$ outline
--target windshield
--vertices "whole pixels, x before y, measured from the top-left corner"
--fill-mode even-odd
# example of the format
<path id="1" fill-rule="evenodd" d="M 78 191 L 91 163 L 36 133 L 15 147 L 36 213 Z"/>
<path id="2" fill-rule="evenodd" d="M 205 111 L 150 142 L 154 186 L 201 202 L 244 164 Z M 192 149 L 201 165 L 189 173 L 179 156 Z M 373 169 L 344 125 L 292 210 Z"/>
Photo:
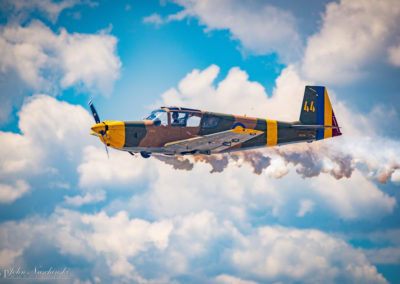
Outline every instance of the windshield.
<path id="1" fill-rule="evenodd" d="M 145 119 L 147 120 L 154 120 L 165 112 L 164 110 L 154 110 L 156 111 L 152 111 L 150 115 Z"/>
<path id="2" fill-rule="evenodd" d="M 154 121 L 158 120 L 162 122 L 160 123 L 163 125 L 168 125 L 168 116 L 166 111 L 164 110 L 154 110 L 146 119 L 146 120 L 150 120 Z"/>

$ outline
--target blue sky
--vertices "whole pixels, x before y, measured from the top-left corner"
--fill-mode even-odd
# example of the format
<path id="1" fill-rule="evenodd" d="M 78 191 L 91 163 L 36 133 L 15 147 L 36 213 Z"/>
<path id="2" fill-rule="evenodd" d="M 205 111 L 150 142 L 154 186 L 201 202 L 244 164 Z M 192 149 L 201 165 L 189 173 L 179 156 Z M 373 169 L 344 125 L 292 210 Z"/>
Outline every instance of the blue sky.
<path id="1" fill-rule="evenodd" d="M 399 109 L 400 71 L 400 5 L 395 1 L 308 1 L 306 5 L 291 1 L 179 0 L 173 1 L 37 1 L 19 0 L 0 3 L 0 202 L 0 266 L 2 270 L 19 267 L 30 272 L 36 267 L 69 270 L 67 283 L 297 283 L 344 282 L 399 283 L 400 255 L 399 199 L 400 173 Z M 140 120 L 156 106 L 175 105 L 289 121 L 297 120 L 305 84 L 319 84 L 327 87 L 343 136 L 313 143 L 271 148 L 196 161 L 191 158 L 143 159 L 110 149 L 109 160 L 100 141 L 88 135 L 93 121 L 86 104 L 92 96 L 102 120 Z"/>

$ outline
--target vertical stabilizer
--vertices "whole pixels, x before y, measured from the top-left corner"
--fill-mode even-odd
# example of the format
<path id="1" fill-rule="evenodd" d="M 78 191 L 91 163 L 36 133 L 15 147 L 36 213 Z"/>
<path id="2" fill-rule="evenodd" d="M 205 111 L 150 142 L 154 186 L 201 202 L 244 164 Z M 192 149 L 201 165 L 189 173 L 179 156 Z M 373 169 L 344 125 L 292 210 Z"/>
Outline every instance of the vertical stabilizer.
<path id="1" fill-rule="evenodd" d="M 334 112 L 332 108 L 326 88 L 323 86 L 306 86 L 300 115 L 300 122 L 305 125 L 321 126 L 322 127 L 317 129 L 316 140 L 319 140 L 337 136 L 342 135 L 339 128 Z"/>

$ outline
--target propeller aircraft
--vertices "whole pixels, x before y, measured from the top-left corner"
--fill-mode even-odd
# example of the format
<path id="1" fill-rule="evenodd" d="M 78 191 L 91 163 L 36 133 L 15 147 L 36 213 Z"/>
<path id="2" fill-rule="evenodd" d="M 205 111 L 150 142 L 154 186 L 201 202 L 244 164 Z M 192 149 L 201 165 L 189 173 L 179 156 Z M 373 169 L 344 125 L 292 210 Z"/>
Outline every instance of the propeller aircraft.
<path id="1" fill-rule="evenodd" d="M 182 107 L 162 107 L 153 111 L 146 119 L 139 121 L 101 121 L 91 100 L 89 104 L 96 124 L 91 127 L 93 135 L 98 136 L 105 145 L 108 156 L 108 147 L 128 152 L 133 155 L 140 153 L 143 158 L 149 158 L 152 153 L 168 155 L 208 155 L 216 153 L 224 153 L 234 151 L 304 142 L 310 142 L 342 135 L 333 111 L 326 88 L 322 86 L 306 86 L 299 120 L 294 122 L 284 122 L 268 119 L 217 113 Z"/>

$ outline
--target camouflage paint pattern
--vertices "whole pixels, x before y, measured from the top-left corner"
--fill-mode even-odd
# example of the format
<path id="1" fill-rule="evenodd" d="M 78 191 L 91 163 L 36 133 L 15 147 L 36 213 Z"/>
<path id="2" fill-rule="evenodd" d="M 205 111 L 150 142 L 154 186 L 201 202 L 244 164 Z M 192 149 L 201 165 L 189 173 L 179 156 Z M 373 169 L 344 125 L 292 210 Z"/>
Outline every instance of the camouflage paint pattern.
<path id="1" fill-rule="evenodd" d="M 168 118 L 168 125 L 157 125 L 151 120 L 136 121 L 132 122 L 107 121 L 94 125 L 92 129 L 106 145 L 121 150 L 133 152 L 163 152 L 162 148 L 166 143 L 198 137 L 233 129 L 238 126 L 248 129 L 263 131 L 263 134 L 227 149 L 222 152 L 242 150 L 253 148 L 279 145 L 302 142 L 309 142 L 341 135 L 327 92 L 325 87 L 313 86 L 306 86 L 299 121 L 293 122 L 283 122 L 274 120 L 217 113 L 177 107 L 165 107 L 159 108 L 167 112 Z M 173 111 L 192 113 L 202 117 L 199 126 L 192 127 L 171 125 L 171 115 Z M 212 127 L 205 127 L 208 120 L 216 123 Z M 106 135 L 100 135 L 101 131 Z"/>

